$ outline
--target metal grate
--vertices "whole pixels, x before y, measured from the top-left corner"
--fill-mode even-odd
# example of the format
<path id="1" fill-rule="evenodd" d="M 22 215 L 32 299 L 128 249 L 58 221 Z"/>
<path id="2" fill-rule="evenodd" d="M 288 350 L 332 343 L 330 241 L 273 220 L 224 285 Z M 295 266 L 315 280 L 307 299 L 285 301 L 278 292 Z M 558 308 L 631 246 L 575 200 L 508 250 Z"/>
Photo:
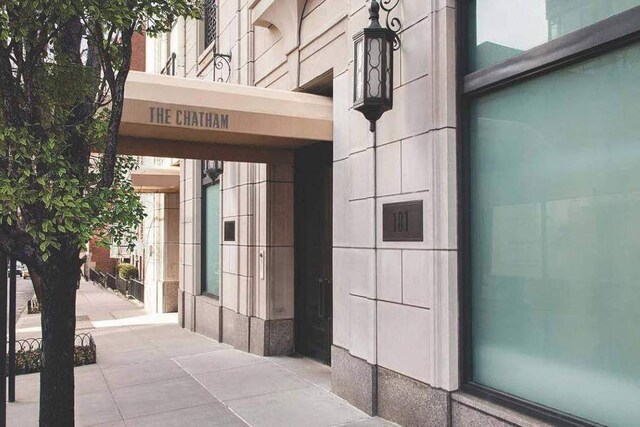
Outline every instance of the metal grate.
<path id="1" fill-rule="evenodd" d="M 216 0 L 204 0 L 203 5 L 203 12 L 205 36 L 205 48 L 215 42 L 217 35 L 217 7 Z"/>

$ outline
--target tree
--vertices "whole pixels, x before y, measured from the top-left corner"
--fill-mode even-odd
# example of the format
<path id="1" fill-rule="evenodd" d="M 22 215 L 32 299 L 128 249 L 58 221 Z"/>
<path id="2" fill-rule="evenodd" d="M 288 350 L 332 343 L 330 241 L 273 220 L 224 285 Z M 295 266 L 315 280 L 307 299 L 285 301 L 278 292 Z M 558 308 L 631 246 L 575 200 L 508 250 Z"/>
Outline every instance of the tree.
<path id="1" fill-rule="evenodd" d="M 17 259 L 28 266 L 42 308 L 43 368 L 40 379 L 40 426 L 74 426 L 74 390 L 73 359 L 76 287 L 82 262 L 80 251 L 94 234 L 102 240 L 130 241 L 143 216 L 143 209 L 128 179 L 128 174 L 136 165 L 134 158 L 117 156 L 118 132 L 122 114 L 125 84 L 130 67 L 133 34 L 142 31 L 152 35 L 168 31 L 176 16 L 197 17 L 199 8 L 198 0 L 6 0 L 0 3 L 0 251 Z"/>

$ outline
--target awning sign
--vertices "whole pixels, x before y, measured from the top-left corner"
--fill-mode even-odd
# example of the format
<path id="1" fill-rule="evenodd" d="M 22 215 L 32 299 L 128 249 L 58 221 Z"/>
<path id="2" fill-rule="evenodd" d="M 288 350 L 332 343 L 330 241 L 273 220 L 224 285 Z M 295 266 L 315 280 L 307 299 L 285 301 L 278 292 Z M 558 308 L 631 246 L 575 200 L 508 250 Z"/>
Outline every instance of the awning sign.
<path id="1" fill-rule="evenodd" d="M 211 112 L 199 111 L 187 109 L 178 109 L 159 107 L 149 107 L 149 123 L 153 124 L 174 125 L 178 126 L 211 129 L 229 129 L 229 115 Z"/>

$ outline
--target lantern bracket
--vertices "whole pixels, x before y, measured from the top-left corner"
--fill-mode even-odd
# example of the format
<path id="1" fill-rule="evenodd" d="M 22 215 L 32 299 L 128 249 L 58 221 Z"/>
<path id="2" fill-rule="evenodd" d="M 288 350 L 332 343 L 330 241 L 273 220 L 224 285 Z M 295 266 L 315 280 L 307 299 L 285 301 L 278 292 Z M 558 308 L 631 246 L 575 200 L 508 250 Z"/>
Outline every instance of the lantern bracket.
<path id="1" fill-rule="evenodd" d="M 396 16 L 392 16 L 392 12 L 396 9 L 400 2 L 400 0 L 380 0 L 380 8 L 386 12 L 386 27 L 394 33 L 394 39 L 393 50 L 396 51 L 401 48 L 401 40 L 399 34 L 403 27 L 400 19 Z"/>
<path id="2" fill-rule="evenodd" d="M 214 52 L 213 57 L 213 79 L 215 82 L 228 83 L 231 76 L 231 61 L 232 57 L 231 54 L 222 54 Z"/>

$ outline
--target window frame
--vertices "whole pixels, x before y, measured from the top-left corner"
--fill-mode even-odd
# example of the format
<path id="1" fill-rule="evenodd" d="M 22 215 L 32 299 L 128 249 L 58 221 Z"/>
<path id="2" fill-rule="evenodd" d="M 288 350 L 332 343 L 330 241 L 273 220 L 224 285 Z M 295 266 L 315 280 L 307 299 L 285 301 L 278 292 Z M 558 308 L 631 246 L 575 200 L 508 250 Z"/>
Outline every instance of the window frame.
<path id="1" fill-rule="evenodd" d="M 202 247 L 200 259 L 201 264 L 200 273 L 200 294 L 213 299 L 219 301 L 221 296 L 222 278 L 222 268 L 220 268 L 219 277 L 219 284 L 218 295 L 205 291 L 206 277 L 205 259 L 206 255 L 206 228 L 205 224 L 206 216 L 205 188 L 215 185 L 222 185 L 221 179 L 222 173 L 213 179 L 206 173 L 207 161 L 203 160 L 200 163 L 201 189 L 201 211 L 200 220 L 202 221 L 201 232 L 201 245 Z M 218 254 L 219 264 L 221 267 L 222 255 L 222 238 L 220 241 L 220 250 Z M 220 188 L 220 197 L 222 197 L 222 188 Z M 220 219 L 222 214 L 220 210 Z"/>
<path id="2" fill-rule="evenodd" d="M 562 426 L 601 426 L 596 423 L 510 394 L 473 381 L 471 297 L 471 210 L 470 191 L 471 187 L 470 136 L 470 104 L 473 99 L 511 85 L 549 73 L 640 41 L 640 5 L 529 50 L 502 62 L 467 74 L 469 56 L 468 41 L 472 24 L 469 19 L 473 11 L 469 0 L 459 1 L 456 9 L 457 37 L 456 69 L 457 73 L 457 165 L 459 206 L 458 213 L 458 284 L 460 312 L 459 333 L 460 339 L 459 378 L 462 391 L 543 421 Z"/>

